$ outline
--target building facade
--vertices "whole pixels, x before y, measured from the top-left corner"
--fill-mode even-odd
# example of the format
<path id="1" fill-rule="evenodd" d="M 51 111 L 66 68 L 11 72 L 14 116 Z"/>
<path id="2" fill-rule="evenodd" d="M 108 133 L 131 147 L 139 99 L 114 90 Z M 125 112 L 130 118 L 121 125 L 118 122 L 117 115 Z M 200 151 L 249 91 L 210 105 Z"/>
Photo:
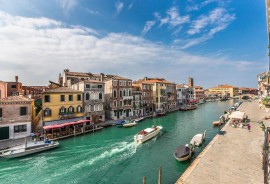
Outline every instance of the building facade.
<path id="1" fill-rule="evenodd" d="M 107 118 L 114 119 L 114 120 L 118 119 L 129 118 L 127 117 L 133 116 L 133 105 L 132 84 L 132 80 L 118 76 L 112 76 L 111 78 L 107 78 L 105 82 L 105 113 Z"/>
<path id="2" fill-rule="evenodd" d="M 47 86 L 22 86 L 22 91 L 23 95 L 27 97 L 31 97 L 33 99 L 41 99 L 42 97 L 43 92 L 44 92 L 50 88 Z"/>
<path id="3" fill-rule="evenodd" d="M 205 97 L 204 92 L 204 91 L 203 87 L 199 86 L 195 86 L 194 89 L 194 98 L 197 100 L 204 100 Z"/>
<path id="4" fill-rule="evenodd" d="M 2 98 L 6 98 L 7 96 L 7 83 L 3 81 L 0 81 L 0 100 Z"/>
<path id="5" fill-rule="evenodd" d="M 216 93 L 214 94 L 219 94 L 220 97 L 233 97 L 238 96 L 239 92 L 239 88 L 237 87 L 236 87 L 226 84 L 222 85 L 221 85 L 211 88 L 209 88 L 209 92 Z"/>
<path id="6" fill-rule="evenodd" d="M 17 96 L 22 95 L 22 82 L 21 84 L 18 80 L 18 76 L 15 76 L 15 82 L 7 82 L 7 96 Z"/>
<path id="7" fill-rule="evenodd" d="M 189 89 L 187 85 L 181 84 L 182 85 L 178 85 L 176 86 L 177 94 L 177 106 L 180 106 L 186 104 L 188 100 L 188 89 Z"/>
<path id="8" fill-rule="evenodd" d="M 12 96 L 0 99 L 0 140 L 9 139 L 14 139 L 23 138 L 29 136 L 30 136 L 32 125 L 33 102 L 31 99 L 20 96 Z"/>
<path id="9" fill-rule="evenodd" d="M 71 119 L 76 118 L 81 118 L 81 120 L 84 116 L 83 107 L 83 92 L 69 88 L 65 87 L 58 87 L 60 88 L 51 89 L 44 92 L 42 96 L 42 103 L 43 119 L 43 123 L 44 125 L 55 124 L 59 124 L 59 120 Z"/>
<path id="10" fill-rule="evenodd" d="M 71 85 L 71 89 L 78 90 L 84 92 L 83 96 L 84 106 L 84 111 L 86 119 L 90 120 L 95 123 L 104 122 L 105 120 L 104 101 L 104 92 L 105 86 L 104 82 L 91 80 L 87 80 Z"/>
<path id="11" fill-rule="evenodd" d="M 132 93 L 133 97 L 133 116 L 134 116 L 138 117 L 143 115 L 145 114 L 145 110 L 143 106 L 143 99 L 142 95 L 143 93 L 140 87 L 135 85 L 133 85 L 133 89 Z"/>

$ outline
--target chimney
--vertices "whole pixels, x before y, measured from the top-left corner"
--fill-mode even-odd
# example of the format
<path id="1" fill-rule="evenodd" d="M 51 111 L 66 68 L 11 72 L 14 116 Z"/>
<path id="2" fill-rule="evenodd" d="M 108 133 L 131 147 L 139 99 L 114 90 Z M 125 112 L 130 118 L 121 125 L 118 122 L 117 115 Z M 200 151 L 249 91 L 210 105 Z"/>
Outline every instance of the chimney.
<path id="1" fill-rule="evenodd" d="M 146 77 L 144 77 L 144 81 L 147 81 L 149 79 Z"/>
<path id="2" fill-rule="evenodd" d="M 15 81 L 18 82 L 18 76 L 15 76 Z"/>
<path id="3" fill-rule="evenodd" d="M 104 73 L 100 73 L 101 79 L 102 83 L 104 79 Z"/>

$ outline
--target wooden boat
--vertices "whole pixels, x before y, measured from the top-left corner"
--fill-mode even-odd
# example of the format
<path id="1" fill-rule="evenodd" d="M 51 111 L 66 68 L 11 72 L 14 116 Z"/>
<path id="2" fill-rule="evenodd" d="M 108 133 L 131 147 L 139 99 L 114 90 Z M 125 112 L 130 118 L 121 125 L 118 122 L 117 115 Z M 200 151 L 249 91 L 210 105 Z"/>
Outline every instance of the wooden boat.
<path id="1" fill-rule="evenodd" d="M 122 125 L 122 126 L 127 128 L 128 127 L 136 126 L 138 124 L 134 121 L 130 121 L 132 122 L 127 122 Z"/>
<path id="2" fill-rule="evenodd" d="M 194 151 L 194 147 L 193 145 L 189 146 L 188 144 L 184 145 L 179 145 L 176 150 L 174 154 L 175 159 L 179 161 L 183 161 L 187 160 L 191 158 Z"/>
<path id="3" fill-rule="evenodd" d="M 180 107 L 180 109 L 178 110 L 182 111 L 186 111 L 193 110 L 197 108 L 197 105 L 185 105 L 187 106 Z"/>
<path id="4" fill-rule="evenodd" d="M 151 128 L 147 128 L 141 131 L 134 136 L 134 141 L 137 143 L 142 143 L 148 140 L 157 136 L 163 127 L 161 126 L 152 126 Z"/>
<path id="5" fill-rule="evenodd" d="M 223 124 L 219 121 L 215 121 L 211 123 L 214 125 L 212 126 L 219 126 Z"/>
<path id="6" fill-rule="evenodd" d="M 136 123 L 137 123 L 144 120 L 146 118 L 143 117 L 141 117 L 134 120 Z"/>
<path id="7" fill-rule="evenodd" d="M 159 111 L 155 112 L 155 117 L 159 117 L 167 115 L 166 114 L 166 112 L 164 111 Z"/>
<path id="8" fill-rule="evenodd" d="M 35 143 L 30 143 L 23 145 L 15 147 L 5 150 L 1 152 L 0 153 L 0 157 L 9 158 L 13 158 L 20 157 L 36 153 L 44 151 L 55 148 L 59 146 L 59 144 L 58 142 L 54 142 L 52 141 L 48 143 L 42 142 L 44 141 L 40 141 Z"/>
<path id="9" fill-rule="evenodd" d="M 206 134 L 206 130 L 203 132 L 205 133 L 197 134 L 191 139 L 190 143 L 191 145 L 200 146 L 203 142 L 205 139 Z"/>

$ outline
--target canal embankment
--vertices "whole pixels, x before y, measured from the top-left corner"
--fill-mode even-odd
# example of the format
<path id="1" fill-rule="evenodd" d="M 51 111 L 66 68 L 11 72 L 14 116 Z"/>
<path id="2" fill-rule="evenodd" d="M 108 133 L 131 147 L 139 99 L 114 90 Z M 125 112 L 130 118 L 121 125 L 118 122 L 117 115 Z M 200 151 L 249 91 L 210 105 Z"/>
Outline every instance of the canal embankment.
<path id="1" fill-rule="evenodd" d="M 203 184 L 220 183 L 224 184 L 229 183 L 245 184 L 249 183 L 256 184 L 263 183 L 262 156 L 262 147 L 264 140 L 264 134 L 260 127 L 258 121 L 263 120 L 266 115 L 267 117 L 267 112 L 259 107 L 258 101 L 254 101 L 250 102 L 245 102 L 237 109 L 246 113 L 250 119 L 251 131 L 246 128 L 234 128 L 227 123 L 222 129 L 220 134 L 216 135 L 210 143 L 206 147 L 196 158 L 189 167 L 176 182 L 178 184 Z"/>

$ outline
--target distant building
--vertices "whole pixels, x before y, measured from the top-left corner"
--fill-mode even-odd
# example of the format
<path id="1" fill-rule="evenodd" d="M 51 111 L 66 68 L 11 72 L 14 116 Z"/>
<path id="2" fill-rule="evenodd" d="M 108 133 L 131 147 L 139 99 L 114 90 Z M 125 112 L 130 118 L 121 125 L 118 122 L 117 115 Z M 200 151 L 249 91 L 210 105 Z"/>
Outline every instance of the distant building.
<path id="1" fill-rule="evenodd" d="M 0 140 L 7 139 L 12 139 L 23 138 L 29 136 L 30 136 L 32 124 L 33 100 L 20 96 L 11 96 L 4 98 L 0 99 Z"/>
<path id="2" fill-rule="evenodd" d="M 203 87 L 199 86 L 194 86 L 194 98 L 197 100 L 201 100 L 205 98 L 204 91 Z"/>
<path id="3" fill-rule="evenodd" d="M 133 89 L 132 93 L 133 97 L 133 116 L 139 116 L 144 115 L 145 111 L 143 105 L 143 99 L 142 95 L 143 93 L 139 85 L 134 85 L 133 83 Z"/>
<path id="4" fill-rule="evenodd" d="M 132 80 L 118 76 L 110 76 L 112 77 L 108 78 L 104 81 L 105 83 L 105 109 L 106 117 L 116 120 L 117 119 L 127 118 L 133 115 L 133 105 L 132 84 Z"/>
<path id="5" fill-rule="evenodd" d="M 192 77 L 189 77 L 188 82 L 188 86 L 194 87 L 194 81 Z"/>
<path id="6" fill-rule="evenodd" d="M 105 97 L 104 94 L 104 90 L 105 86 L 104 82 L 91 80 L 86 80 L 72 85 L 71 86 L 72 89 L 77 90 L 84 92 L 83 98 L 84 102 L 84 110 L 86 118 L 87 119 L 92 121 L 95 123 L 104 122 L 105 120 L 104 101 Z"/>
<path id="7" fill-rule="evenodd" d="M 177 106 L 180 106 L 194 100 L 194 88 L 191 86 L 185 84 L 181 84 L 176 86 L 177 94 Z"/>
<path id="8" fill-rule="evenodd" d="M 155 111 L 160 110 L 171 110 L 175 108 L 176 108 L 176 95 L 177 97 L 176 90 L 176 84 L 168 81 L 162 78 L 150 78 L 146 77 L 143 79 L 141 79 L 133 83 L 139 83 L 150 84 L 154 86 L 152 87 L 153 93 L 153 99 L 154 107 Z"/>
<path id="9" fill-rule="evenodd" d="M 240 95 L 247 94 L 252 94 L 257 95 L 258 94 L 258 90 L 253 88 L 250 88 L 242 87 L 240 88 L 239 89 L 239 93 Z"/>
<path id="10" fill-rule="evenodd" d="M 62 123 L 61 119 L 62 120 L 70 119 L 70 121 L 76 121 L 77 119 L 81 119 L 84 117 L 83 106 L 83 92 L 69 88 L 65 87 L 60 87 L 58 88 L 50 89 L 44 92 L 42 96 L 42 102 L 43 120 L 43 124 L 47 125 L 52 124 L 58 124 Z"/>
<path id="11" fill-rule="evenodd" d="M 220 85 L 212 88 L 209 88 L 209 92 L 216 93 L 214 94 L 219 94 L 219 96 L 224 97 L 222 96 L 232 97 L 237 96 L 239 93 L 239 89 L 240 88 L 236 87 L 226 84 L 222 84 L 224 85 Z"/>
<path id="12" fill-rule="evenodd" d="M 23 91 L 22 89 L 22 91 L 24 96 L 29 97 L 31 97 L 33 99 L 41 99 L 42 97 L 42 93 L 49 89 L 49 87 L 47 86 L 22 86 Z"/>
<path id="13" fill-rule="evenodd" d="M 0 81 L 0 100 L 2 98 L 6 98 L 7 96 L 7 83 L 3 81 Z"/>
<path id="14" fill-rule="evenodd" d="M 7 82 L 7 96 L 17 96 L 22 95 L 22 82 L 21 84 L 18 80 L 18 76 L 15 76 L 15 82 Z"/>

